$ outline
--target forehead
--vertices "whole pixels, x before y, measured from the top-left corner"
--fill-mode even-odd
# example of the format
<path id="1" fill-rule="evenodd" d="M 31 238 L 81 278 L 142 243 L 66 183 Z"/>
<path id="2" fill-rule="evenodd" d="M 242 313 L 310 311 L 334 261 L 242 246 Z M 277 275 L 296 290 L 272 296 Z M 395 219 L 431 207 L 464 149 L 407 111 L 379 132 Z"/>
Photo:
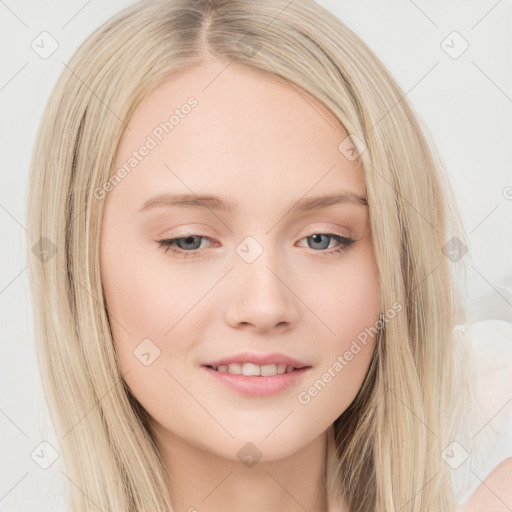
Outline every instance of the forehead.
<path id="1" fill-rule="evenodd" d="M 215 193 L 221 188 L 233 197 L 237 196 L 235 188 L 243 188 L 245 192 L 260 190 L 263 194 L 275 189 L 300 197 L 313 188 L 315 193 L 332 192 L 334 187 L 364 195 L 365 189 L 363 172 L 357 161 L 349 161 L 339 147 L 348 135 L 337 119 L 309 94 L 299 87 L 280 78 L 257 72 L 239 65 L 211 62 L 175 73 L 144 98 L 130 121 L 117 152 L 115 165 L 119 167 L 126 163 L 133 153 L 150 139 L 153 147 L 137 165 L 130 177 L 131 186 L 143 191 L 151 186 L 176 185 L 181 191 Z"/>

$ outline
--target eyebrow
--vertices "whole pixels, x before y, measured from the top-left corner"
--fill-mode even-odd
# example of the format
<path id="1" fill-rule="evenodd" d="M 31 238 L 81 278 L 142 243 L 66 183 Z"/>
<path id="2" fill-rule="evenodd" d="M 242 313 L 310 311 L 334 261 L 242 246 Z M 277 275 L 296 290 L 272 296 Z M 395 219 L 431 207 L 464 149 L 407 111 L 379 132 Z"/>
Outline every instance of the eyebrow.
<path id="1" fill-rule="evenodd" d="M 219 197 L 211 195 L 181 194 L 173 194 L 161 193 L 147 200 L 139 210 L 144 211 L 157 207 L 174 207 L 205 208 L 217 211 L 234 211 L 238 205 L 238 201 L 225 201 Z M 298 212 L 303 212 L 315 210 L 338 204 L 352 204 L 364 207 L 368 205 L 366 198 L 352 192 L 344 191 L 335 194 L 325 195 L 299 199 L 292 204 L 289 211 Z"/>

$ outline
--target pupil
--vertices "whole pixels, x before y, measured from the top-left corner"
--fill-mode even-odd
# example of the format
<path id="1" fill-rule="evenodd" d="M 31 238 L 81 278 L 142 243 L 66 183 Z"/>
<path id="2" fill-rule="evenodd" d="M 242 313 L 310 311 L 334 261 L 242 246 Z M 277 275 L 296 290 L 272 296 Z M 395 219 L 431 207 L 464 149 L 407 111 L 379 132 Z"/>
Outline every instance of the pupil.
<path id="1" fill-rule="evenodd" d="M 197 237 L 195 236 L 189 236 L 184 238 L 183 237 L 182 241 L 185 246 L 185 248 L 191 249 L 191 247 L 187 247 L 188 244 L 193 244 L 193 246 L 195 241 L 197 244 Z M 196 247 L 193 248 L 196 249 Z"/>
<path id="2" fill-rule="evenodd" d="M 325 237 L 327 242 L 327 245 L 325 245 L 325 240 L 322 247 L 320 247 L 320 249 L 324 249 L 329 245 L 328 240 L 329 237 L 327 235 L 319 234 L 315 234 L 310 237 L 312 238 L 314 243 L 321 243 L 321 237 Z"/>

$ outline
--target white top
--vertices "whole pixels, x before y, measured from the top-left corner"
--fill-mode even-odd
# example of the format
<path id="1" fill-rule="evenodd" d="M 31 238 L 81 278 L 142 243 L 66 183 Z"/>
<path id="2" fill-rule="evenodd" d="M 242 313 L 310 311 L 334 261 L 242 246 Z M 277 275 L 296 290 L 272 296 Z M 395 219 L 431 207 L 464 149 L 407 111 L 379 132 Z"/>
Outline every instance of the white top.
<path id="1" fill-rule="evenodd" d="M 475 394 L 477 398 L 471 423 L 474 427 L 471 433 L 472 443 L 467 460 L 458 468 L 453 470 L 454 486 L 458 498 L 457 503 L 459 507 L 467 502 L 485 479 L 501 462 L 512 456 L 512 323 L 501 320 L 485 320 L 474 323 L 457 326 L 467 335 L 466 339 L 470 341 L 476 372 Z"/>

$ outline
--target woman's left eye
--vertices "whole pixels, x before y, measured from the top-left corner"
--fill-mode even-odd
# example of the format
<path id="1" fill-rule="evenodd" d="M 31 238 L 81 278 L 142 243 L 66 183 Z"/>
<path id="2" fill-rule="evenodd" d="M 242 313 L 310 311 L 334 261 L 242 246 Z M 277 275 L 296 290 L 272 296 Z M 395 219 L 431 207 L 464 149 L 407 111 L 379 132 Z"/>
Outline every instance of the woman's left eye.
<path id="1" fill-rule="evenodd" d="M 356 240 L 332 233 L 318 233 L 306 237 L 301 240 L 314 240 L 307 245 L 311 248 L 315 248 L 311 245 L 320 245 L 321 251 L 314 251 L 326 256 L 343 251 L 347 251 L 353 244 Z M 161 247 L 165 247 L 165 252 L 171 249 L 173 254 L 185 257 L 195 256 L 199 251 L 202 239 L 212 241 L 209 237 L 197 235 L 187 235 L 189 236 L 159 240 L 158 243 Z M 326 251 L 330 244 L 331 240 L 337 241 L 338 245 Z"/>
<path id="2" fill-rule="evenodd" d="M 314 244 L 319 244 L 321 249 L 325 249 L 329 247 L 332 240 L 336 241 L 338 245 L 328 251 L 322 251 L 321 254 L 327 256 L 343 251 L 347 251 L 351 247 L 355 241 L 355 239 L 350 238 L 339 235 L 332 233 L 320 233 L 318 234 L 314 234 L 304 238 L 306 240 L 312 239 Z M 308 246 L 312 248 L 310 243 L 308 241 Z"/>

